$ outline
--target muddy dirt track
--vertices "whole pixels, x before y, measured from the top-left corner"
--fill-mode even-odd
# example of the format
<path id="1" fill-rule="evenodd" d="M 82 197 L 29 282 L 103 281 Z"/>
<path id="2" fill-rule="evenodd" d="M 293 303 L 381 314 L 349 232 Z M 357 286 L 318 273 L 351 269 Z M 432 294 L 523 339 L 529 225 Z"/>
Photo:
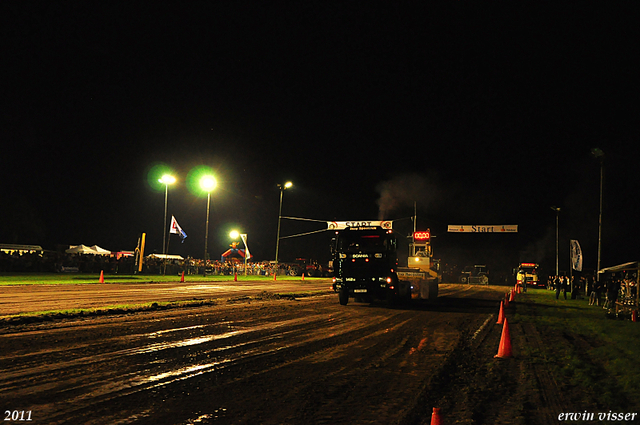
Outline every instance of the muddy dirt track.
<path id="1" fill-rule="evenodd" d="M 116 283 L 65 285 L 20 285 L 4 286 L 0 291 L 0 317 L 20 313 L 39 312 L 51 310 L 90 309 L 113 305 L 141 304 L 143 303 L 231 297 L 251 296 L 266 290 L 282 293 L 327 290 L 331 289 L 331 279 L 308 279 L 304 281 L 280 281 L 276 282 L 252 281 L 235 282 L 231 280 L 227 281 L 200 283 L 181 283 L 177 282 L 155 283 Z"/>
<path id="2" fill-rule="evenodd" d="M 547 423 L 540 409 L 523 407 L 521 399 L 523 387 L 517 361 L 494 359 L 501 330 L 495 324 L 499 301 L 506 289 L 499 287 L 441 285 L 439 302 L 434 305 L 417 303 L 397 306 L 355 303 L 340 307 L 335 294 L 296 299 L 226 302 L 211 306 L 59 320 L 0 327 L 0 398 L 2 411 L 29 411 L 33 423 L 61 424 L 72 423 L 95 424 L 256 424 L 429 423 L 432 407 L 442 406 L 448 423 Z M 523 421 L 522 414 L 533 416 Z"/>

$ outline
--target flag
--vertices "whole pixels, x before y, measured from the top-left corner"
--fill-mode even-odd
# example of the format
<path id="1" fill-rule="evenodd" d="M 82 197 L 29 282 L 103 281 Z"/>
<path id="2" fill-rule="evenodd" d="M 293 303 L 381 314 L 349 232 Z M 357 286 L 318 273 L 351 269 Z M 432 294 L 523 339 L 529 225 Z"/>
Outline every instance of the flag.
<path id="1" fill-rule="evenodd" d="M 170 233 L 176 234 L 180 235 L 183 244 L 185 238 L 187 237 L 187 234 L 182 230 L 174 216 L 172 216 L 170 228 Z"/>
<path id="2" fill-rule="evenodd" d="M 241 238 L 245 247 L 245 257 L 246 259 L 250 259 L 251 257 L 247 244 L 247 235 L 245 234 L 240 234 Z"/>
<path id="3" fill-rule="evenodd" d="M 571 254 L 571 260 L 572 268 L 577 271 L 582 271 L 583 263 L 583 258 L 581 248 L 579 242 L 576 240 L 570 240 Z"/>

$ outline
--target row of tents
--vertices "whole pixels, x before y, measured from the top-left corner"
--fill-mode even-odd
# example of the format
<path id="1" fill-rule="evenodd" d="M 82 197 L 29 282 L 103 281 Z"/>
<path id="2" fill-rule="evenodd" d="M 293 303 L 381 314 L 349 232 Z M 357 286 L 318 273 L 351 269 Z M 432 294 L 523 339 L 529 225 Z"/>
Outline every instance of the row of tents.
<path id="1" fill-rule="evenodd" d="M 73 254 L 105 255 L 113 255 L 111 254 L 133 256 L 135 252 L 113 252 L 102 248 L 96 245 L 88 246 L 82 244 L 80 245 L 70 245 L 69 249 L 65 250 L 66 253 Z M 182 256 L 178 255 L 164 254 L 152 254 L 147 257 L 153 258 L 173 260 L 185 260 Z"/>
<path id="2" fill-rule="evenodd" d="M 66 253 L 75 254 L 82 254 L 103 255 L 111 255 L 111 251 L 102 248 L 96 245 L 88 246 L 82 244 L 80 245 L 70 245 L 69 249 L 65 250 Z"/>

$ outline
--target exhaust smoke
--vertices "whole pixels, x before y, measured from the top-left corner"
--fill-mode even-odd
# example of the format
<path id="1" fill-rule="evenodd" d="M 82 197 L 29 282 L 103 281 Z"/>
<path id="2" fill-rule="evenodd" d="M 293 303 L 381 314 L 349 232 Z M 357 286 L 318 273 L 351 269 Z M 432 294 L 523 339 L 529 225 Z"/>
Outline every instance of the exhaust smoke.
<path id="1" fill-rule="evenodd" d="M 434 179 L 430 179 L 422 175 L 415 173 L 398 175 L 387 181 L 382 182 L 377 185 L 376 190 L 381 194 L 377 202 L 379 208 L 378 219 L 381 220 L 389 219 L 390 214 L 395 211 L 402 208 L 413 207 L 414 202 L 418 202 L 422 207 L 429 205 L 436 199 L 438 192 L 437 185 Z"/>

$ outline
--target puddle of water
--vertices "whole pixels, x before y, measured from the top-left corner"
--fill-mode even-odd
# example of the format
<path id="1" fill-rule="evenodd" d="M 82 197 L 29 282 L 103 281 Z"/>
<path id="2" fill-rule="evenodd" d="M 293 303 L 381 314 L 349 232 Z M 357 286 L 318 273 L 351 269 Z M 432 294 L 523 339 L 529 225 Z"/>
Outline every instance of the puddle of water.
<path id="1" fill-rule="evenodd" d="M 200 415 L 196 418 L 187 420 L 186 425 L 189 425 L 201 423 L 205 420 L 210 419 L 216 419 L 225 417 L 227 409 L 225 408 L 221 408 L 214 410 L 213 413 L 202 414 Z"/>
<path id="2" fill-rule="evenodd" d="M 196 325 L 187 327 L 179 328 L 175 328 L 158 331 L 146 334 L 148 338 L 154 338 L 160 335 L 175 332 L 183 331 L 201 328 L 205 327 L 205 325 Z"/>

